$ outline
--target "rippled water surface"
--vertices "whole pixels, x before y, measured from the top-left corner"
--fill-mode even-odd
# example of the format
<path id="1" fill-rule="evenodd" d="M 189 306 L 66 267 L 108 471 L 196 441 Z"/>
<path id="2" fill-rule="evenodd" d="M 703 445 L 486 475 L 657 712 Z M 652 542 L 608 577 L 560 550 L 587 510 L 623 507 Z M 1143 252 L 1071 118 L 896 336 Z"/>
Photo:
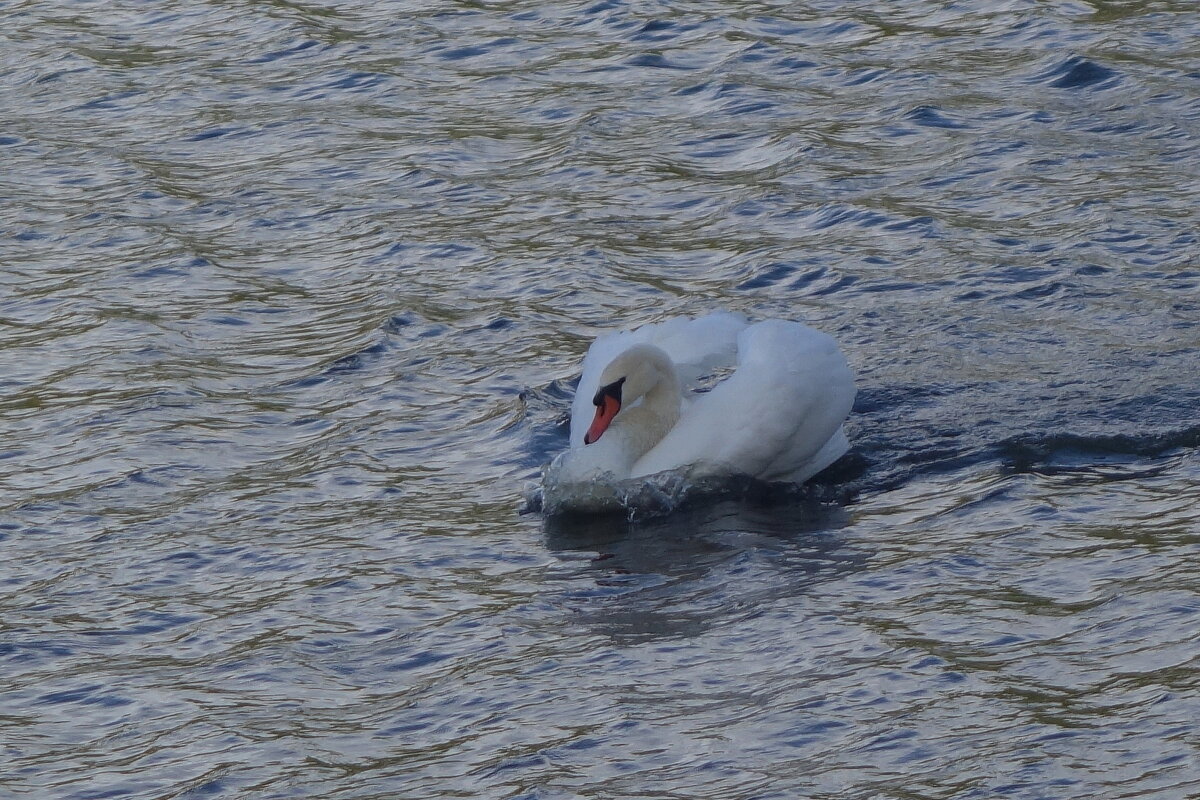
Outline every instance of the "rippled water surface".
<path id="1" fill-rule="evenodd" d="M 1181 798 L 1200 795 L 1200 418 L 1200 241 L 1200 17 L 1193 2 L 1068 0 L 740 3 L 513 2 L 84 2 L 0 1 L 0 639 L 0 796 L 39 798 L 906 798 Z M 548 519 L 518 512 L 526 485 L 565 443 L 564 417 L 581 354 L 597 333 L 719 308 L 803 320 L 837 336 L 859 376 L 859 400 L 847 426 L 854 448 L 810 496 L 727 498 L 655 519 Z"/>

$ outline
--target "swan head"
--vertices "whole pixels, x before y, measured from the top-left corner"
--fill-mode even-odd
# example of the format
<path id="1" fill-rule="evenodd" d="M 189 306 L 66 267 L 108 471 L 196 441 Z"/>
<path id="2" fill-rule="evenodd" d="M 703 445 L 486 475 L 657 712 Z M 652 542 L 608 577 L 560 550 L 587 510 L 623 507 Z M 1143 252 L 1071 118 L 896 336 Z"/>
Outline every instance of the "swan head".
<path id="1" fill-rule="evenodd" d="M 658 347 L 646 344 L 638 344 L 619 354 L 602 372 L 599 381 L 600 386 L 593 398 L 596 414 L 584 438 L 584 445 L 595 443 L 613 422 L 623 406 L 628 407 L 653 394 L 664 394 L 661 390 L 666 389 L 667 402 L 674 404 L 677 410 L 679 399 L 679 384 L 674 365 L 668 355 Z"/>

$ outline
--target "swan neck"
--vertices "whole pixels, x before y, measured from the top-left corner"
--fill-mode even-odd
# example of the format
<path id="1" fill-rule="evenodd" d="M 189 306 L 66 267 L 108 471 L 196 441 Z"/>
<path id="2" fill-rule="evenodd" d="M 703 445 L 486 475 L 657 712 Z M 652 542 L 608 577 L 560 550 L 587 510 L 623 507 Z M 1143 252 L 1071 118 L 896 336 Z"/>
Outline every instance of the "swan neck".
<path id="1" fill-rule="evenodd" d="M 672 373 L 665 376 L 633 406 L 619 413 L 613 427 L 620 427 L 619 435 L 624 443 L 625 454 L 630 466 L 657 445 L 679 421 L 681 410 L 681 393 L 678 378 Z"/>
<path id="2" fill-rule="evenodd" d="M 655 416 L 659 417 L 668 422 L 667 429 L 674 426 L 680 417 L 681 391 L 678 379 L 672 372 L 652 388 L 643 398 L 642 405 Z"/>

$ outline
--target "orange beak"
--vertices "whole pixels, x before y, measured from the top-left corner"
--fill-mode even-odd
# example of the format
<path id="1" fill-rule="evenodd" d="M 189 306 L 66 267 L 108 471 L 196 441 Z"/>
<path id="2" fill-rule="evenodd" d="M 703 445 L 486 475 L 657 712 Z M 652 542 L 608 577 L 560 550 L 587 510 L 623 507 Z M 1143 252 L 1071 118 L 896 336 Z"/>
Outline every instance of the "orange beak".
<path id="1" fill-rule="evenodd" d="M 592 444 L 597 441 L 607 429 L 621 408 L 620 400 L 610 395 L 603 395 L 597 405 L 595 417 L 584 438 L 584 445 Z"/>

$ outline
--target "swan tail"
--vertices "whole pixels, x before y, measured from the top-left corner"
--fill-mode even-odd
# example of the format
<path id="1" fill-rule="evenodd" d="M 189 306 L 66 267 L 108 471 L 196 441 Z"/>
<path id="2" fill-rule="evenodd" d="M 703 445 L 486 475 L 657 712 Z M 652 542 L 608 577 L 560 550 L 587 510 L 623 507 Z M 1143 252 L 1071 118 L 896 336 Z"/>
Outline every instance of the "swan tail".
<path id="1" fill-rule="evenodd" d="M 831 465 L 847 452 L 850 447 L 849 440 L 842 425 L 837 430 L 823 446 L 806 462 L 785 479 L 796 483 L 801 484 Z"/>

